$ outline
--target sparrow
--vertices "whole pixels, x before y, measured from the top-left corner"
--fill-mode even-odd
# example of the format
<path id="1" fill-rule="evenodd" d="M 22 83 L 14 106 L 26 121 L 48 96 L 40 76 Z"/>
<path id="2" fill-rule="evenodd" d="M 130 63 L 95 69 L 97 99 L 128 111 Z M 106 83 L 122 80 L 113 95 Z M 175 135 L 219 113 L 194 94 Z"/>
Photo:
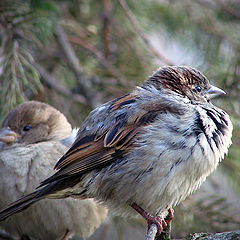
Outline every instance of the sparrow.
<path id="1" fill-rule="evenodd" d="M 164 218 L 169 221 L 173 218 L 171 209 L 200 187 L 208 175 L 215 170 L 217 166 L 227 153 L 230 145 L 233 127 L 228 114 L 210 102 L 211 98 L 224 94 L 224 91 L 210 84 L 207 78 L 200 72 L 194 68 L 183 66 L 172 66 L 158 69 L 144 82 L 130 93 L 106 103 L 92 111 L 81 126 L 74 142 L 70 149 L 61 157 L 55 166 L 57 172 L 42 182 L 36 190 L 28 195 L 21 198 L 0 211 L 0 217 L 1 221 L 15 213 L 21 211 L 30 205 L 44 198 L 56 198 L 75 197 L 84 199 L 91 197 L 100 202 L 105 203 L 114 213 L 125 216 L 135 216 L 139 214 L 145 218 L 149 226 L 154 222 L 157 226 L 159 235 L 167 223 Z"/>
<path id="2" fill-rule="evenodd" d="M 0 151 L 0 208 L 9 203 L 33 191 L 38 184 L 49 176 L 54 173 L 53 168 L 57 161 L 68 149 L 68 145 L 75 139 L 76 133 L 76 129 L 72 129 L 70 124 L 62 113 L 49 105 L 41 102 L 34 101 L 30 101 L 19 105 L 9 113 L 3 121 L 0 133 L 0 140 L 2 144 L 2 148 Z M 12 236 L 17 237 L 29 236 L 32 239 L 44 240 L 49 239 L 67 239 L 72 235 L 77 235 L 87 239 L 100 225 L 104 221 L 107 216 L 108 209 L 98 205 L 93 199 L 78 200 L 68 199 L 51 200 L 47 199 L 40 202 L 21 213 L 15 215 L 0 224 L 0 227 Z"/>

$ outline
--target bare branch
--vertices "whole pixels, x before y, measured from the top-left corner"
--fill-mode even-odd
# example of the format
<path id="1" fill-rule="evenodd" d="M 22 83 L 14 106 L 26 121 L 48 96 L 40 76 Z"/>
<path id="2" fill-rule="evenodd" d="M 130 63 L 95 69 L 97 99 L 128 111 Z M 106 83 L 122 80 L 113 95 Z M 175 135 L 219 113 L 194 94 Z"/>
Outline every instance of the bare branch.
<path id="1" fill-rule="evenodd" d="M 98 96 L 97 91 L 95 91 L 94 87 L 90 80 L 85 77 L 82 71 L 82 70 L 81 66 L 77 57 L 70 43 L 69 42 L 67 37 L 60 25 L 57 25 L 56 30 L 56 34 L 59 44 L 62 48 L 66 58 L 69 67 L 73 72 L 78 82 L 81 87 L 82 92 L 92 108 L 95 108 L 101 104 L 101 103 L 97 96 Z"/>
<path id="2" fill-rule="evenodd" d="M 162 231 L 160 235 L 157 235 L 157 230 L 158 232 L 157 225 L 154 223 L 152 223 L 149 228 L 146 235 L 145 240 L 170 240 L 170 233 L 171 225 L 169 222 L 168 225 L 164 231 Z"/>
<path id="3" fill-rule="evenodd" d="M 113 11 L 112 1 L 110 0 L 102 0 L 103 9 L 102 12 L 102 18 L 103 24 L 102 28 L 104 52 L 105 58 L 108 59 L 110 54 L 110 35 L 111 37 L 110 32 L 112 20 L 112 9 Z"/>
<path id="4" fill-rule="evenodd" d="M 235 18 L 240 19 L 240 15 L 239 11 L 235 10 L 234 8 L 229 6 L 229 3 L 225 4 L 225 2 L 221 0 L 217 0 L 213 1 L 214 2 L 208 1 L 196 0 L 197 3 L 202 6 L 208 9 L 210 8 L 214 10 L 216 10 L 216 7 L 220 7 L 220 10 L 229 14 L 230 15 L 234 16 Z"/>
<path id="5" fill-rule="evenodd" d="M 240 237 L 240 231 L 238 230 L 230 232 L 212 233 L 199 233 L 191 234 L 185 239 L 194 240 L 200 239 L 205 240 L 220 240 L 218 239 L 224 240 L 228 240 L 239 239 Z"/>
<path id="6" fill-rule="evenodd" d="M 140 38 L 147 46 L 147 49 L 151 51 L 155 56 L 161 59 L 161 61 L 169 65 L 174 65 L 171 61 L 161 54 L 158 49 L 155 48 L 151 43 L 148 37 L 142 30 L 137 20 L 134 16 L 131 11 L 127 5 L 125 0 L 119 0 L 119 2 L 123 9 L 126 15 L 132 24 L 135 32 Z"/>
<path id="7" fill-rule="evenodd" d="M 58 92 L 63 95 L 71 98 L 75 101 L 81 103 L 85 105 L 87 105 L 87 101 L 86 98 L 81 95 L 77 94 L 74 94 L 69 90 L 60 84 L 41 66 L 35 62 L 32 62 L 33 67 L 38 71 L 42 78 L 45 83 Z"/>
<path id="8" fill-rule="evenodd" d="M 155 237 L 157 233 L 158 228 L 157 230 L 157 225 L 153 223 L 153 225 L 152 223 L 149 229 L 148 228 L 147 234 L 145 238 L 145 240 L 155 240 Z"/>
<path id="9" fill-rule="evenodd" d="M 69 36 L 69 40 L 73 43 L 78 44 L 87 49 L 92 53 L 99 59 L 101 64 L 107 68 L 110 73 L 117 77 L 120 83 L 126 86 L 134 86 L 135 84 L 129 81 L 127 81 L 125 77 L 120 73 L 116 67 L 112 65 L 110 61 L 109 61 L 104 57 L 100 51 L 93 46 L 88 43 L 89 42 L 84 41 L 80 38 L 75 36 Z"/>

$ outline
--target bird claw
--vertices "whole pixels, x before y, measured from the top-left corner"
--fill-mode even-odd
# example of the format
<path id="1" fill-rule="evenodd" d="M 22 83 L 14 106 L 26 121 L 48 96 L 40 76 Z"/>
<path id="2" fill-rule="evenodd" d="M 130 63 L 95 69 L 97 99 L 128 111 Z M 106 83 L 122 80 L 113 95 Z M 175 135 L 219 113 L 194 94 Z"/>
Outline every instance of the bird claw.
<path id="1" fill-rule="evenodd" d="M 169 208 L 168 210 L 168 214 L 166 218 L 165 219 L 166 224 L 169 225 L 169 223 L 173 220 L 174 216 L 174 212 L 173 208 Z"/>
<path id="2" fill-rule="evenodd" d="M 163 230 L 167 228 L 168 224 L 170 223 L 173 218 L 173 209 L 171 208 L 168 209 L 168 215 L 165 221 L 161 216 L 153 216 L 151 215 L 139 206 L 136 204 L 134 203 L 130 206 L 132 207 L 147 221 L 148 225 L 148 230 L 152 224 L 156 224 L 158 231 L 157 230 L 157 235 L 160 235 Z"/>
<path id="3" fill-rule="evenodd" d="M 167 227 L 167 223 L 166 222 L 163 218 L 159 216 L 154 216 L 150 215 L 149 215 L 147 220 L 146 218 L 148 225 L 148 231 L 149 229 L 152 224 L 156 224 L 157 228 L 157 235 L 159 236 L 163 230 Z"/>

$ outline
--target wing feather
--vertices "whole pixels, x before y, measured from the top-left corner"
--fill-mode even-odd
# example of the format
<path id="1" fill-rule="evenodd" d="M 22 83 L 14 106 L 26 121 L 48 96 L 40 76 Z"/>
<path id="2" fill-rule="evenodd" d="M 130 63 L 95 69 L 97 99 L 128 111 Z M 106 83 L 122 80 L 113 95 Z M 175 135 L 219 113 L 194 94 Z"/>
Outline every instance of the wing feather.
<path id="1" fill-rule="evenodd" d="M 119 110 L 120 108 L 125 106 L 126 105 L 134 103 L 136 100 L 136 95 L 134 94 L 127 94 L 123 96 L 114 100 L 113 99 L 113 103 L 110 108 L 110 112 L 112 112 L 116 110 Z"/>
<path id="2" fill-rule="evenodd" d="M 105 113 L 110 115 L 108 117 L 118 120 L 112 126 L 110 122 L 107 129 L 97 129 L 94 133 L 81 138 L 81 133 L 80 131 L 74 144 L 62 158 L 58 162 L 55 167 L 58 171 L 54 175 L 42 182 L 41 186 L 54 181 L 78 175 L 79 176 L 94 169 L 99 169 L 107 165 L 109 165 L 126 154 L 133 145 L 135 141 L 136 137 L 143 127 L 147 125 L 155 119 L 157 115 L 162 109 L 160 103 L 157 111 L 153 111 L 151 103 L 149 103 L 149 109 L 145 103 L 144 107 L 133 108 L 132 102 L 133 104 L 136 100 L 136 96 L 132 94 L 128 94 L 116 100 L 113 100 L 109 105 Z M 134 109 L 131 115 L 122 114 L 122 109 L 125 107 L 131 107 Z M 92 118 L 97 116 L 91 115 Z"/>

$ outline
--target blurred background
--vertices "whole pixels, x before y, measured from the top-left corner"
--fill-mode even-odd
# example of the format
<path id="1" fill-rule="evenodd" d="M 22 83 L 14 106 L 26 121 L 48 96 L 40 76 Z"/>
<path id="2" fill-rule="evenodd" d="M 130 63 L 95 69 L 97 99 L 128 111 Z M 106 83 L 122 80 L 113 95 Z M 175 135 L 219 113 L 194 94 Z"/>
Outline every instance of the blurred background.
<path id="1" fill-rule="evenodd" d="M 196 193 L 175 209 L 175 217 L 173 224 L 172 236 L 178 238 L 194 232 L 218 232 L 238 229 L 240 225 L 240 4 L 239 0 L 183 0 L 179 1 L 169 0 L 54 0 L 0 0 L 0 123 L 10 109 L 22 102 L 28 100 L 36 100 L 49 103 L 65 114 L 73 126 L 79 126 L 91 110 L 102 103 L 128 92 L 143 81 L 159 67 L 167 65 L 187 65 L 196 68 L 206 75 L 212 83 L 225 90 L 228 94 L 213 102 L 228 112 L 234 124 L 233 144 L 228 155 L 218 169 Z M 110 216 L 108 220 L 90 239 L 144 239 L 146 228 L 143 219 L 125 219 Z"/>

